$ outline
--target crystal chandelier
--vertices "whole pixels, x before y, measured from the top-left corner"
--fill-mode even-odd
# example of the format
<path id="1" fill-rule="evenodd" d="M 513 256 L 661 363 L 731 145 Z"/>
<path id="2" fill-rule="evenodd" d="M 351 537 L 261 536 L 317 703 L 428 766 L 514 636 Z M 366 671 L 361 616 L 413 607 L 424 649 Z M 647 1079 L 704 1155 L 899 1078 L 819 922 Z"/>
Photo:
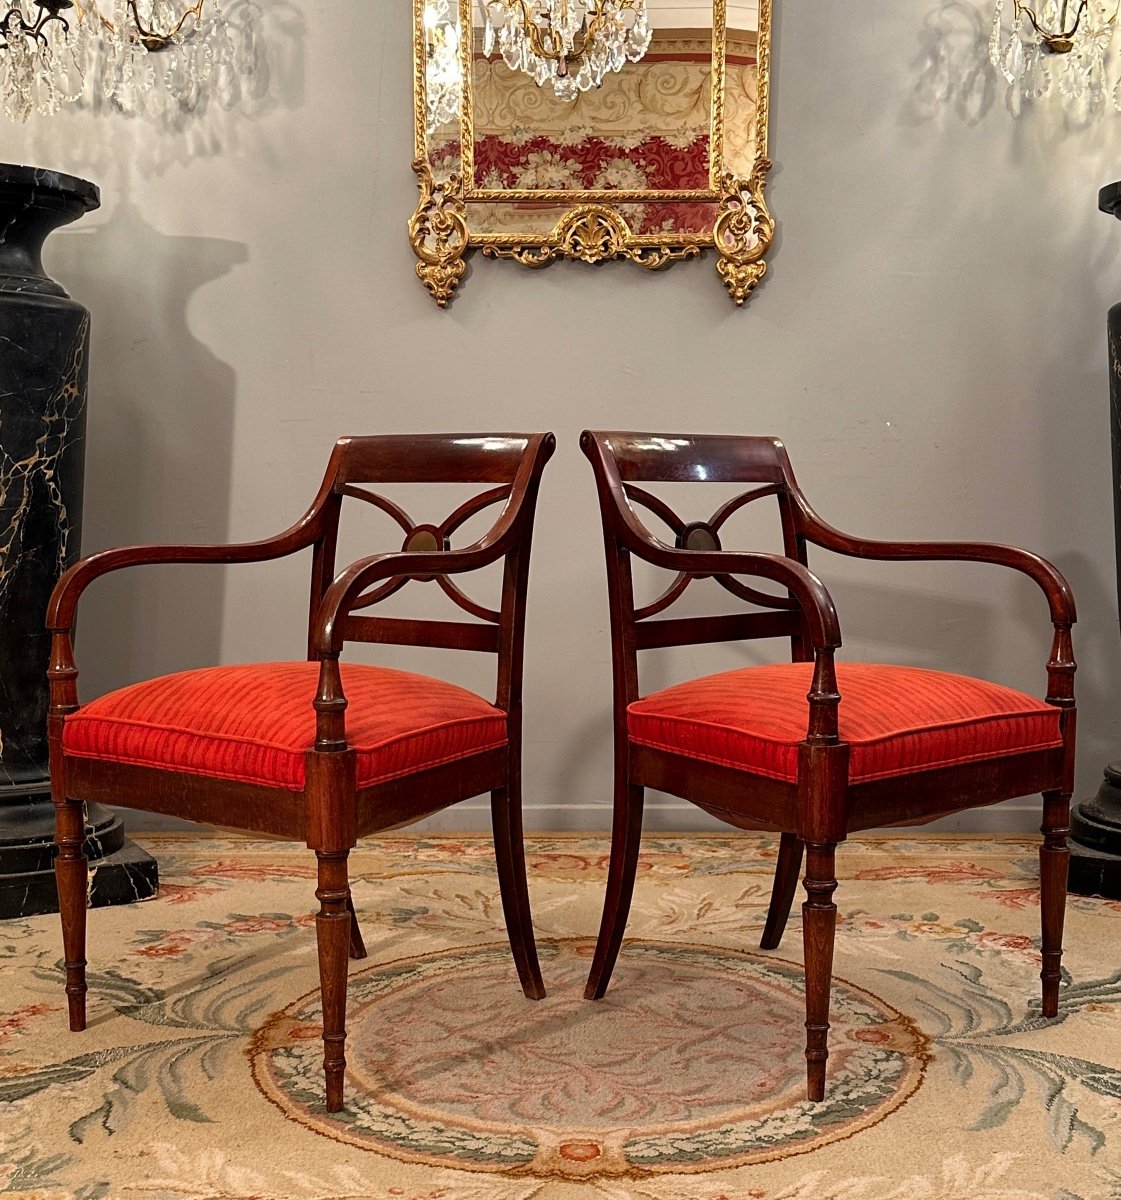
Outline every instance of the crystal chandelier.
<path id="1" fill-rule="evenodd" d="M 459 30 L 458 7 L 454 0 L 426 0 L 423 16 L 426 44 L 426 97 L 428 131 L 433 134 L 441 125 L 458 121 L 462 95 L 462 71 L 459 59 Z"/>
<path id="2" fill-rule="evenodd" d="M 579 92 L 600 86 L 607 72 L 619 71 L 626 61 L 638 62 L 648 50 L 651 36 L 645 0 L 480 0 L 485 18 L 483 51 L 488 57 L 497 46 L 508 68 L 529 74 L 539 86 L 550 83 L 558 100 L 573 101 Z"/>
<path id="3" fill-rule="evenodd" d="M 50 115 L 86 96 L 96 110 L 104 100 L 129 115 L 165 116 L 172 112 L 194 112 L 205 89 L 225 108 L 237 102 L 241 79 L 256 67 L 256 44 L 251 23 L 239 27 L 237 42 L 214 0 L 81 0 L 0 0 L 0 104 L 8 118 L 23 121 L 33 112 Z"/>
<path id="4" fill-rule="evenodd" d="M 996 70 L 1023 100 L 1039 99 L 1056 87 L 1069 109 L 1092 115 L 1103 108 L 1107 90 L 1111 90 L 1113 106 L 1121 112 L 1121 80 L 1110 89 L 1106 58 L 1114 35 L 1117 6 L 1102 0 L 1044 0 L 1036 9 L 1014 0 L 1008 8 L 1009 28 L 1006 24 L 1005 0 L 997 0 L 989 46 L 990 58 Z"/>

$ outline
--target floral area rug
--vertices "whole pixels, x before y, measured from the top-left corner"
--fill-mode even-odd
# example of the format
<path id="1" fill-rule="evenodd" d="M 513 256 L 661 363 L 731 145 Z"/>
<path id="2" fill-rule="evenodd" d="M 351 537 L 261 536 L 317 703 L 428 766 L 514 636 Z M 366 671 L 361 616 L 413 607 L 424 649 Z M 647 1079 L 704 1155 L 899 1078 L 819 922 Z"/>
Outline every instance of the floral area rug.
<path id="1" fill-rule="evenodd" d="M 1022 839 L 871 838 L 842 846 L 827 1100 L 811 1105 L 804 1098 L 802 941 L 796 908 L 779 951 L 758 951 L 777 842 L 760 836 L 647 837 L 627 939 L 607 998 L 592 1004 L 581 999 L 605 885 L 605 837 L 533 838 L 527 852 L 547 999 L 524 1000 L 506 947 L 491 847 L 486 839 L 394 837 L 364 842 L 351 858 L 354 894 L 370 957 L 350 964 L 347 1110 L 324 1112 L 314 921 L 314 856 L 299 846 L 231 838 L 145 837 L 162 871 L 158 899 L 89 913 L 90 1027 L 80 1035 L 67 1032 L 56 917 L 0 922 L 0 1195 L 49 1200 L 740 1200 L 1121 1200 L 1121 903 L 1072 897 L 1068 906 L 1064 987 L 1057 1021 L 1039 1018 L 1037 845 Z"/>

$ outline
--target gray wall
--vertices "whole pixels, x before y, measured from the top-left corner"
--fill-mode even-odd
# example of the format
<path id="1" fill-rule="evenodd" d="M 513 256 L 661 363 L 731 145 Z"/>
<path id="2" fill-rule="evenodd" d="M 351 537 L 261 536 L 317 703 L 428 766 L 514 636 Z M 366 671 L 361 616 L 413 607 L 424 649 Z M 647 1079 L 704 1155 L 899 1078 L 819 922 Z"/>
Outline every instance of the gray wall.
<path id="1" fill-rule="evenodd" d="M 1121 115 L 1071 130 L 1051 107 L 1013 118 L 983 59 L 989 9 L 932 0 L 777 0 L 770 198 L 780 226 L 769 279 L 743 312 L 729 304 L 709 259 L 654 276 L 627 266 L 560 265 L 542 273 L 477 261 L 450 313 L 439 312 L 416 281 L 404 227 L 413 206 L 409 3 L 266 2 L 272 55 L 269 98 L 250 119 L 207 120 L 184 135 L 82 114 L 5 129 L 5 158 L 75 171 L 103 184 L 102 212 L 51 239 L 47 267 L 94 311 L 85 549 L 134 540 L 235 540 L 273 533 L 302 511 L 337 434 L 382 431 L 552 428 L 560 441 L 542 496 L 529 622 L 526 770 L 528 824 L 539 829 L 606 827 L 610 789 L 609 658 L 601 553 L 589 471 L 575 444 L 583 426 L 770 433 L 785 439 L 805 489 L 828 520 L 870 536 L 982 538 L 1028 544 L 1068 571 L 1079 600 L 1080 793 L 1094 789 L 1102 764 L 1121 750 L 1116 706 L 1119 646 L 1113 576 L 1104 314 L 1121 292 L 1121 227 L 1096 211 L 1097 188 L 1121 175 Z M 301 654 L 304 562 L 232 571 L 160 570 L 100 584 L 83 611 L 80 652 L 86 696 L 138 677 L 193 665 Z M 990 568 L 902 566 L 864 570 L 822 558 L 814 564 L 836 592 L 848 654 L 979 673 L 1029 689 L 1041 689 L 1049 639 L 1044 606 L 1029 584 Z M 656 664 L 649 680 L 754 660 L 735 648 Z M 1026 829 L 1038 823 L 1029 804 L 968 820 Z M 663 799 L 653 818 L 664 827 L 704 826 L 685 806 Z M 952 94 L 941 101 L 927 53 L 946 45 Z M 443 827 L 482 827 L 480 806 L 442 817 Z M 454 677 L 489 687 L 473 661 Z"/>

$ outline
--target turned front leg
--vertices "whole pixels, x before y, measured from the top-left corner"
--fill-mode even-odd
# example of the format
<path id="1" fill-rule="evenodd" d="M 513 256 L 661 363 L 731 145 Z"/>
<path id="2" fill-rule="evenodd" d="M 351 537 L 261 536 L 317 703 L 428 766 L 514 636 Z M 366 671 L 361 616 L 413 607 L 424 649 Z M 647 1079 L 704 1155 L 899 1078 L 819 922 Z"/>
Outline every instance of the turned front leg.
<path id="1" fill-rule="evenodd" d="M 1040 976 L 1042 983 L 1042 1015 L 1055 1018 L 1058 1012 L 1058 997 L 1061 974 L 1062 943 L 1070 853 L 1068 843 L 1071 792 L 1052 791 L 1044 793 L 1044 811 L 1041 829 L 1044 838 L 1040 851 L 1042 966 Z"/>
<path id="2" fill-rule="evenodd" d="M 86 1029 L 86 926 L 88 879 L 88 865 L 84 850 L 85 836 L 85 810 L 82 802 L 63 798 L 55 798 L 57 856 L 54 863 L 62 930 L 66 979 L 65 989 L 69 1013 L 69 1027 L 73 1032 Z"/>
<path id="3" fill-rule="evenodd" d="M 836 916 L 832 895 L 837 885 L 835 874 L 835 843 L 811 843 L 806 844 L 807 868 L 804 884 L 807 898 L 803 905 L 803 936 L 805 953 L 807 1097 L 811 1102 L 824 1099 L 826 1065 L 828 1054 L 829 1011 Z"/>
<path id="4" fill-rule="evenodd" d="M 347 868 L 349 851 L 316 851 L 318 863 L 318 884 L 316 896 L 320 903 L 316 924 L 323 1020 L 324 1069 L 326 1080 L 326 1108 L 329 1113 L 343 1109 L 343 1081 L 345 1069 L 347 971 L 352 923 Z"/>

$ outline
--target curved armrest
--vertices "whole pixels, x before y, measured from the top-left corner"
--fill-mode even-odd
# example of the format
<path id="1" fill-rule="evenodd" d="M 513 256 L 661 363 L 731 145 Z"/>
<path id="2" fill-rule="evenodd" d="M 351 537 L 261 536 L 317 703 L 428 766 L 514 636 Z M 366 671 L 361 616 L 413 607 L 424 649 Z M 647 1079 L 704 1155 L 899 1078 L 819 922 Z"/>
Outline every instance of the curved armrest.
<path id="1" fill-rule="evenodd" d="M 325 593 L 316 616 L 312 634 L 312 647 L 321 658 L 337 656 L 341 652 L 343 640 L 342 624 L 355 600 L 373 585 L 390 579 L 425 577 L 469 572 L 489 565 L 507 553 L 512 537 L 488 537 L 460 550 L 387 552 L 358 560 L 339 573 Z"/>
<path id="2" fill-rule="evenodd" d="M 1041 556 L 1014 546 L 992 543 L 946 542 L 894 542 L 854 538 L 828 525 L 803 504 L 807 539 L 824 548 L 847 556 L 879 560 L 940 561 L 973 561 L 1008 567 L 1030 577 L 1043 591 L 1048 603 L 1051 619 L 1055 625 L 1068 626 L 1076 622 L 1076 605 L 1070 585 L 1058 569 Z"/>
<path id="3" fill-rule="evenodd" d="M 168 563 L 237 563 L 270 561 L 298 551 L 312 545 L 319 531 L 315 512 L 310 512 L 298 523 L 275 537 L 254 542 L 226 545 L 139 545 L 110 549 L 79 560 L 66 571 L 55 586 L 48 607 L 46 626 L 53 633 L 67 632 L 72 628 L 78 600 L 87 586 L 100 576 L 127 567 Z"/>

